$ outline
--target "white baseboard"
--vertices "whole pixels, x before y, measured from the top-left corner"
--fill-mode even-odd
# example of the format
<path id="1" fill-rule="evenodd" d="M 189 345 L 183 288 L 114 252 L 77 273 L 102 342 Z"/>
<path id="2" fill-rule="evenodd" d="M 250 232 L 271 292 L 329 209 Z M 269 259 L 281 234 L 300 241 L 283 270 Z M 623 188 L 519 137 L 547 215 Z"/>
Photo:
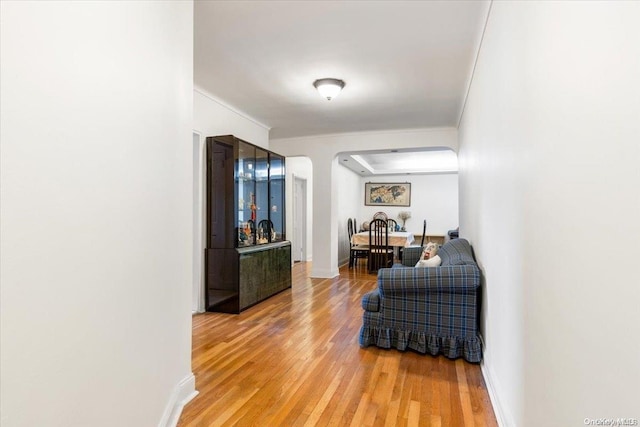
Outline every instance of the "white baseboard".
<path id="1" fill-rule="evenodd" d="M 175 427 L 179 420 L 182 411 L 185 405 L 195 397 L 199 393 L 195 388 L 195 378 L 193 372 L 176 385 L 165 408 L 165 410 L 158 426 L 161 427 Z"/>
<path id="2" fill-rule="evenodd" d="M 497 383 L 494 379 L 489 368 L 485 365 L 484 360 L 481 364 L 481 369 L 493 408 L 497 422 L 499 427 L 516 427 L 512 417 L 506 412 L 501 404 L 499 399 L 496 385 Z"/>
<path id="3" fill-rule="evenodd" d="M 339 270 L 335 270 L 315 269 L 313 267 L 310 276 L 312 278 L 333 278 L 339 276 Z"/>

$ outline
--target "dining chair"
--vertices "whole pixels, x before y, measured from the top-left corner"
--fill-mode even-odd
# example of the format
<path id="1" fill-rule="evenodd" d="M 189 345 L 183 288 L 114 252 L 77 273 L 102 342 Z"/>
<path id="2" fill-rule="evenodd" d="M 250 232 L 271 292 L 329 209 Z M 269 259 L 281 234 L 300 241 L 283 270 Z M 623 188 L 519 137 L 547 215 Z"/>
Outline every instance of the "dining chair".
<path id="1" fill-rule="evenodd" d="M 351 241 L 352 237 L 355 232 L 357 225 L 356 219 L 348 218 L 348 234 L 350 247 L 349 264 L 349 268 L 357 266 L 357 259 L 364 259 L 368 258 L 369 249 L 369 245 L 354 245 Z"/>
<path id="2" fill-rule="evenodd" d="M 396 220 L 390 218 L 390 219 L 387 220 L 387 226 L 389 230 L 389 232 L 394 232 L 400 229 L 399 228 L 399 227 Z M 394 252 L 394 258 L 397 251 L 398 257 L 400 257 L 400 249 L 402 248 L 398 248 L 392 247 L 392 248 Z"/>
<path id="3" fill-rule="evenodd" d="M 422 237 L 420 246 L 423 247 L 424 247 L 424 244 L 426 236 L 426 231 L 427 223 L 426 218 L 423 222 L 423 226 Z"/>
<path id="4" fill-rule="evenodd" d="M 371 221 L 369 229 L 369 246 L 368 269 L 370 273 L 379 271 L 378 269 L 391 266 L 393 262 L 393 248 L 389 246 L 387 221 L 380 219 L 375 219 Z"/>
<path id="5" fill-rule="evenodd" d="M 382 219 L 386 221 L 388 218 L 387 214 L 385 212 L 379 211 L 374 214 L 372 219 L 374 220 L 377 219 Z"/>
<path id="6" fill-rule="evenodd" d="M 423 227 L 421 240 L 420 245 L 420 247 L 424 247 L 426 236 L 426 231 L 427 223 L 426 219 L 424 220 L 423 221 Z M 403 248 L 400 248 L 399 255 L 400 260 L 402 260 L 403 254 Z M 417 245 L 413 244 L 408 247 L 417 247 Z"/>
<path id="7" fill-rule="evenodd" d="M 274 226 L 272 221 L 268 219 L 262 219 L 258 224 L 258 231 L 262 230 L 263 236 L 267 236 L 267 239 L 272 239 L 272 234 L 274 230 Z"/>
<path id="8" fill-rule="evenodd" d="M 353 246 L 354 246 L 351 240 L 354 233 L 354 226 L 353 219 L 349 217 L 347 221 L 348 237 L 350 249 L 349 259 L 348 266 L 350 269 L 353 265 L 353 255 L 354 257 L 353 250 Z"/>

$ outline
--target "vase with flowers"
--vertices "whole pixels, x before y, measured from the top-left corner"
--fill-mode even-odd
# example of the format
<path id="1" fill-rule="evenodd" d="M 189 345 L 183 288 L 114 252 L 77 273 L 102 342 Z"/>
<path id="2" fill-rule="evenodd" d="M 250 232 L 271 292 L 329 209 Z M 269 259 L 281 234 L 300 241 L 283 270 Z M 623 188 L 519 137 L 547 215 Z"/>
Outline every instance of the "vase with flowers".
<path id="1" fill-rule="evenodd" d="M 400 213 L 399 211 L 398 217 L 402 222 L 401 232 L 402 231 L 406 231 L 405 224 L 406 226 L 406 222 L 410 217 L 411 219 L 411 212 L 407 211 L 401 211 Z"/>

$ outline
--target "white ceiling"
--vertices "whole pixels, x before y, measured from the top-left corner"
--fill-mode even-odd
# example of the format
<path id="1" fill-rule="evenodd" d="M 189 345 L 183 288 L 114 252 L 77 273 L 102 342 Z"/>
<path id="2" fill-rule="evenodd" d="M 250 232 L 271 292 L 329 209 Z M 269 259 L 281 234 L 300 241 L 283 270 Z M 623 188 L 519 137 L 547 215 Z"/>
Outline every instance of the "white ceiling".
<path id="1" fill-rule="evenodd" d="M 194 80 L 196 87 L 212 95 L 231 107 L 270 128 L 270 139 L 351 132 L 436 127 L 457 127 L 489 6 L 488 0 L 470 1 L 195 1 Z M 340 78 L 347 83 L 341 94 L 330 102 L 322 98 L 312 85 L 315 80 L 327 77 Z"/>
<path id="2" fill-rule="evenodd" d="M 425 148 L 420 150 L 414 149 L 400 149 L 378 150 L 355 152 L 345 152 L 338 155 L 339 163 L 362 176 L 373 176 L 407 174 L 430 174 L 457 173 L 458 169 L 457 155 L 453 150 L 440 148 Z"/>

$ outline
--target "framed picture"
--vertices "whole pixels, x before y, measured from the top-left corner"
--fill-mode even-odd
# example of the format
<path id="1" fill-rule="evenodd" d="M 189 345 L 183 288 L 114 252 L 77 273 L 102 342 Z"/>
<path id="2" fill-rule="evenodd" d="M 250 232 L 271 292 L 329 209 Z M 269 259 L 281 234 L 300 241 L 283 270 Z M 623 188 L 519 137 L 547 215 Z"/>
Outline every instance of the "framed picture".
<path id="1" fill-rule="evenodd" d="M 365 206 L 393 206 L 406 207 L 410 206 L 411 196 L 411 183 L 365 183 Z"/>

